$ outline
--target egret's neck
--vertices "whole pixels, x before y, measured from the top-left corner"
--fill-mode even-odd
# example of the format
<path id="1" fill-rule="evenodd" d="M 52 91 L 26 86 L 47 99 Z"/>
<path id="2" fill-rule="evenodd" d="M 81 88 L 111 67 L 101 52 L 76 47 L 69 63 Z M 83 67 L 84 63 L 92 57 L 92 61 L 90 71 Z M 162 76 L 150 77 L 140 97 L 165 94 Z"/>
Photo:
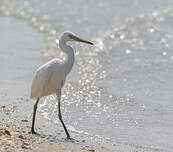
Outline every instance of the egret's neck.
<path id="1" fill-rule="evenodd" d="M 67 57 L 67 58 L 64 65 L 66 66 L 66 74 L 68 74 L 71 70 L 73 66 L 74 62 L 74 51 L 72 47 L 66 44 L 66 41 L 64 39 L 60 39 L 59 42 L 59 46 L 62 50 L 63 51 L 66 53 Z"/>

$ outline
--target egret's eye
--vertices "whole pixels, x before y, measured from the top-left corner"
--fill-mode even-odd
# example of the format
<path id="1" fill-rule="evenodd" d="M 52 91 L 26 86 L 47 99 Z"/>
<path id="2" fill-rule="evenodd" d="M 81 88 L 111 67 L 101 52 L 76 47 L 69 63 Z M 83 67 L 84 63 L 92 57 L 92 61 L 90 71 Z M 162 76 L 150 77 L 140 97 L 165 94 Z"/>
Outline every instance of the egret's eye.
<path id="1" fill-rule="evenodd" d="M 75 37 L 74 36 L 70 34 L 69 37 L 71 39 L 75 39 Z"/>

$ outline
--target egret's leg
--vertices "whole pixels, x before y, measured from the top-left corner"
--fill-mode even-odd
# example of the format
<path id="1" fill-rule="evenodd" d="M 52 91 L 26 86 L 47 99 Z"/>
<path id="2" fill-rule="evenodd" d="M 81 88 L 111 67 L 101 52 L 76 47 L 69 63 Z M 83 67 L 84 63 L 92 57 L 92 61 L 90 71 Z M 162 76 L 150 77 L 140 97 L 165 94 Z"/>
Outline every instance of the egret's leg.
<path id="1" fill-rule="evenodd" d="M 62 118 L 60 106 L 61 94 L 61 89 L 58 89 L 57 95 L 58 101 L 58 110 L 59 114 L 58 112 L 59 119 L 61 122 L 65 131 L 66 135 L 67 135 L 67 139 L 71 139 L 71 138 L 65 125 Z"/>
<path id="2" fill-rule="evenodd" d="M 39 101 L 39 98 L 38 98 L 34 106 L 33 116 L 32 123 L 31 133 L 34 134 L 36 134 L 35 129 L 34 131 L 35 120 L 37 108 L 37 105 Z"/>

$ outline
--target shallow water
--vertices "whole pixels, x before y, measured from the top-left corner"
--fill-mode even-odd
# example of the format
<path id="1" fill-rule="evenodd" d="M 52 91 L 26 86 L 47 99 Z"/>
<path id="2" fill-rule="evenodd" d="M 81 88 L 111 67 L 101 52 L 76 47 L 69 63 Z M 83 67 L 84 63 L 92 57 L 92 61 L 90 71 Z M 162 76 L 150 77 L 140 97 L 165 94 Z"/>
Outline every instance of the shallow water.
<path id="1" fill-rule="evenodd" d="M 1 86 L 0 89 L 1 95 L 6 96 L 7 96 L 8 92 L 10 92 L 10 98 L 11 100 L 16 98 L 17 97 L 28 96 L 29 92 L 29 89 L 32 78 L 33 73 L 39 65 L 43 64 L 41 60 L 42 56 L 42 52 L 41 51 L 45 48 L 43 36 L 35 29 L 29 25 L 27 21 L 22 21 L 13 17 L 6 17 L 2 15 L 1 17 L 0 15 L 0 35 L 1 35 L 0 39 L 1 43 L 0 48 L 1 55 L 0 56 L 0 63 L 1 67 L 0 82 Z M 9 104 L 4 102 L 2 99 L 3 104 Z M 39 60 L 37 59 L 40 58 Z"/>
<path id="2" fill-rule="evenodd" d="M 14 16 L 21 16 L 22 11 L 32 14 L 28 17 L 24 15 L 23 19 L 32 23 L 31 25 L 39 30 L 44 34 L 46 47 L 43 56 L 45 61 L 55 57 L 63 58 L 63 55 L 57 45 L 56 40 L 61 32 L 66 29 L 71 30 L 83 37 L 91 40 L 96 43 L 96 47 L 92 47 L 80 44 L 72 44 L 76 51 L 76 61 L 72 71 L 63 90 L 62 101 L 62 109 L 65 122 L 73 137 L 80 139 L 86 139 L 87 143 L 93 145 L 102 146 L 112 151 L 171 151 L 173 138 L 172 130 L 173 124 L 173 106 L 172 101 L 173 97 L 172 92 L 173 72 L 172 68 L 173 60 L 172 44 L 173 35 L 172 28 L 173 10 L 171 6 L 173 2 L 160 0 L 147 2 L 144 0 L 134 1 L 130 0 L 114 1 L 84 1 L 77 0 L 66 3 L 60 0 L 51 2 L 37 0 L 33 1 L 6 1 L 2 2 L 5 7 L 10 8 L 14 8 L 8 11 L 18 10 L 19 14 Z M 53 95 L 42 100 L 39 107 L 38 124 L 37 128 L 39 132 L 45 133 L 59 137 L 64 137 L 63 130 L 59 121 L 56 100 Z M 31 120 L 31 112 L 33 103 L 16 100 L 17 109 L 10 115 L 12 123 L 24 126 L 30 125 L 30 123 L 19 123 L 19 120 L 26 119 Z M 34 46 L 39 44 L 33 44 Z"/>

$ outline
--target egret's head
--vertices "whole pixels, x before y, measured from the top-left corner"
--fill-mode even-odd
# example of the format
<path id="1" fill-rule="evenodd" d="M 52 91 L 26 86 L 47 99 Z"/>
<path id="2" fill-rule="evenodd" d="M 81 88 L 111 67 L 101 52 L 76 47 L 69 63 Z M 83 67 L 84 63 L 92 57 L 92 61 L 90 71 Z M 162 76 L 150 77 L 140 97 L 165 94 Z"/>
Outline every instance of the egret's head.
<path id="1" fill-rule="evenodd" d="M 69 31 L 65 31 L 62 35 L 61 38 L 65 40 L 66 41 L 76 41 L 86 43 L 91 45 L 95 45 L 91 42 L 83 39 L 81 38 L 80 38 L 73 33 Z"/>

